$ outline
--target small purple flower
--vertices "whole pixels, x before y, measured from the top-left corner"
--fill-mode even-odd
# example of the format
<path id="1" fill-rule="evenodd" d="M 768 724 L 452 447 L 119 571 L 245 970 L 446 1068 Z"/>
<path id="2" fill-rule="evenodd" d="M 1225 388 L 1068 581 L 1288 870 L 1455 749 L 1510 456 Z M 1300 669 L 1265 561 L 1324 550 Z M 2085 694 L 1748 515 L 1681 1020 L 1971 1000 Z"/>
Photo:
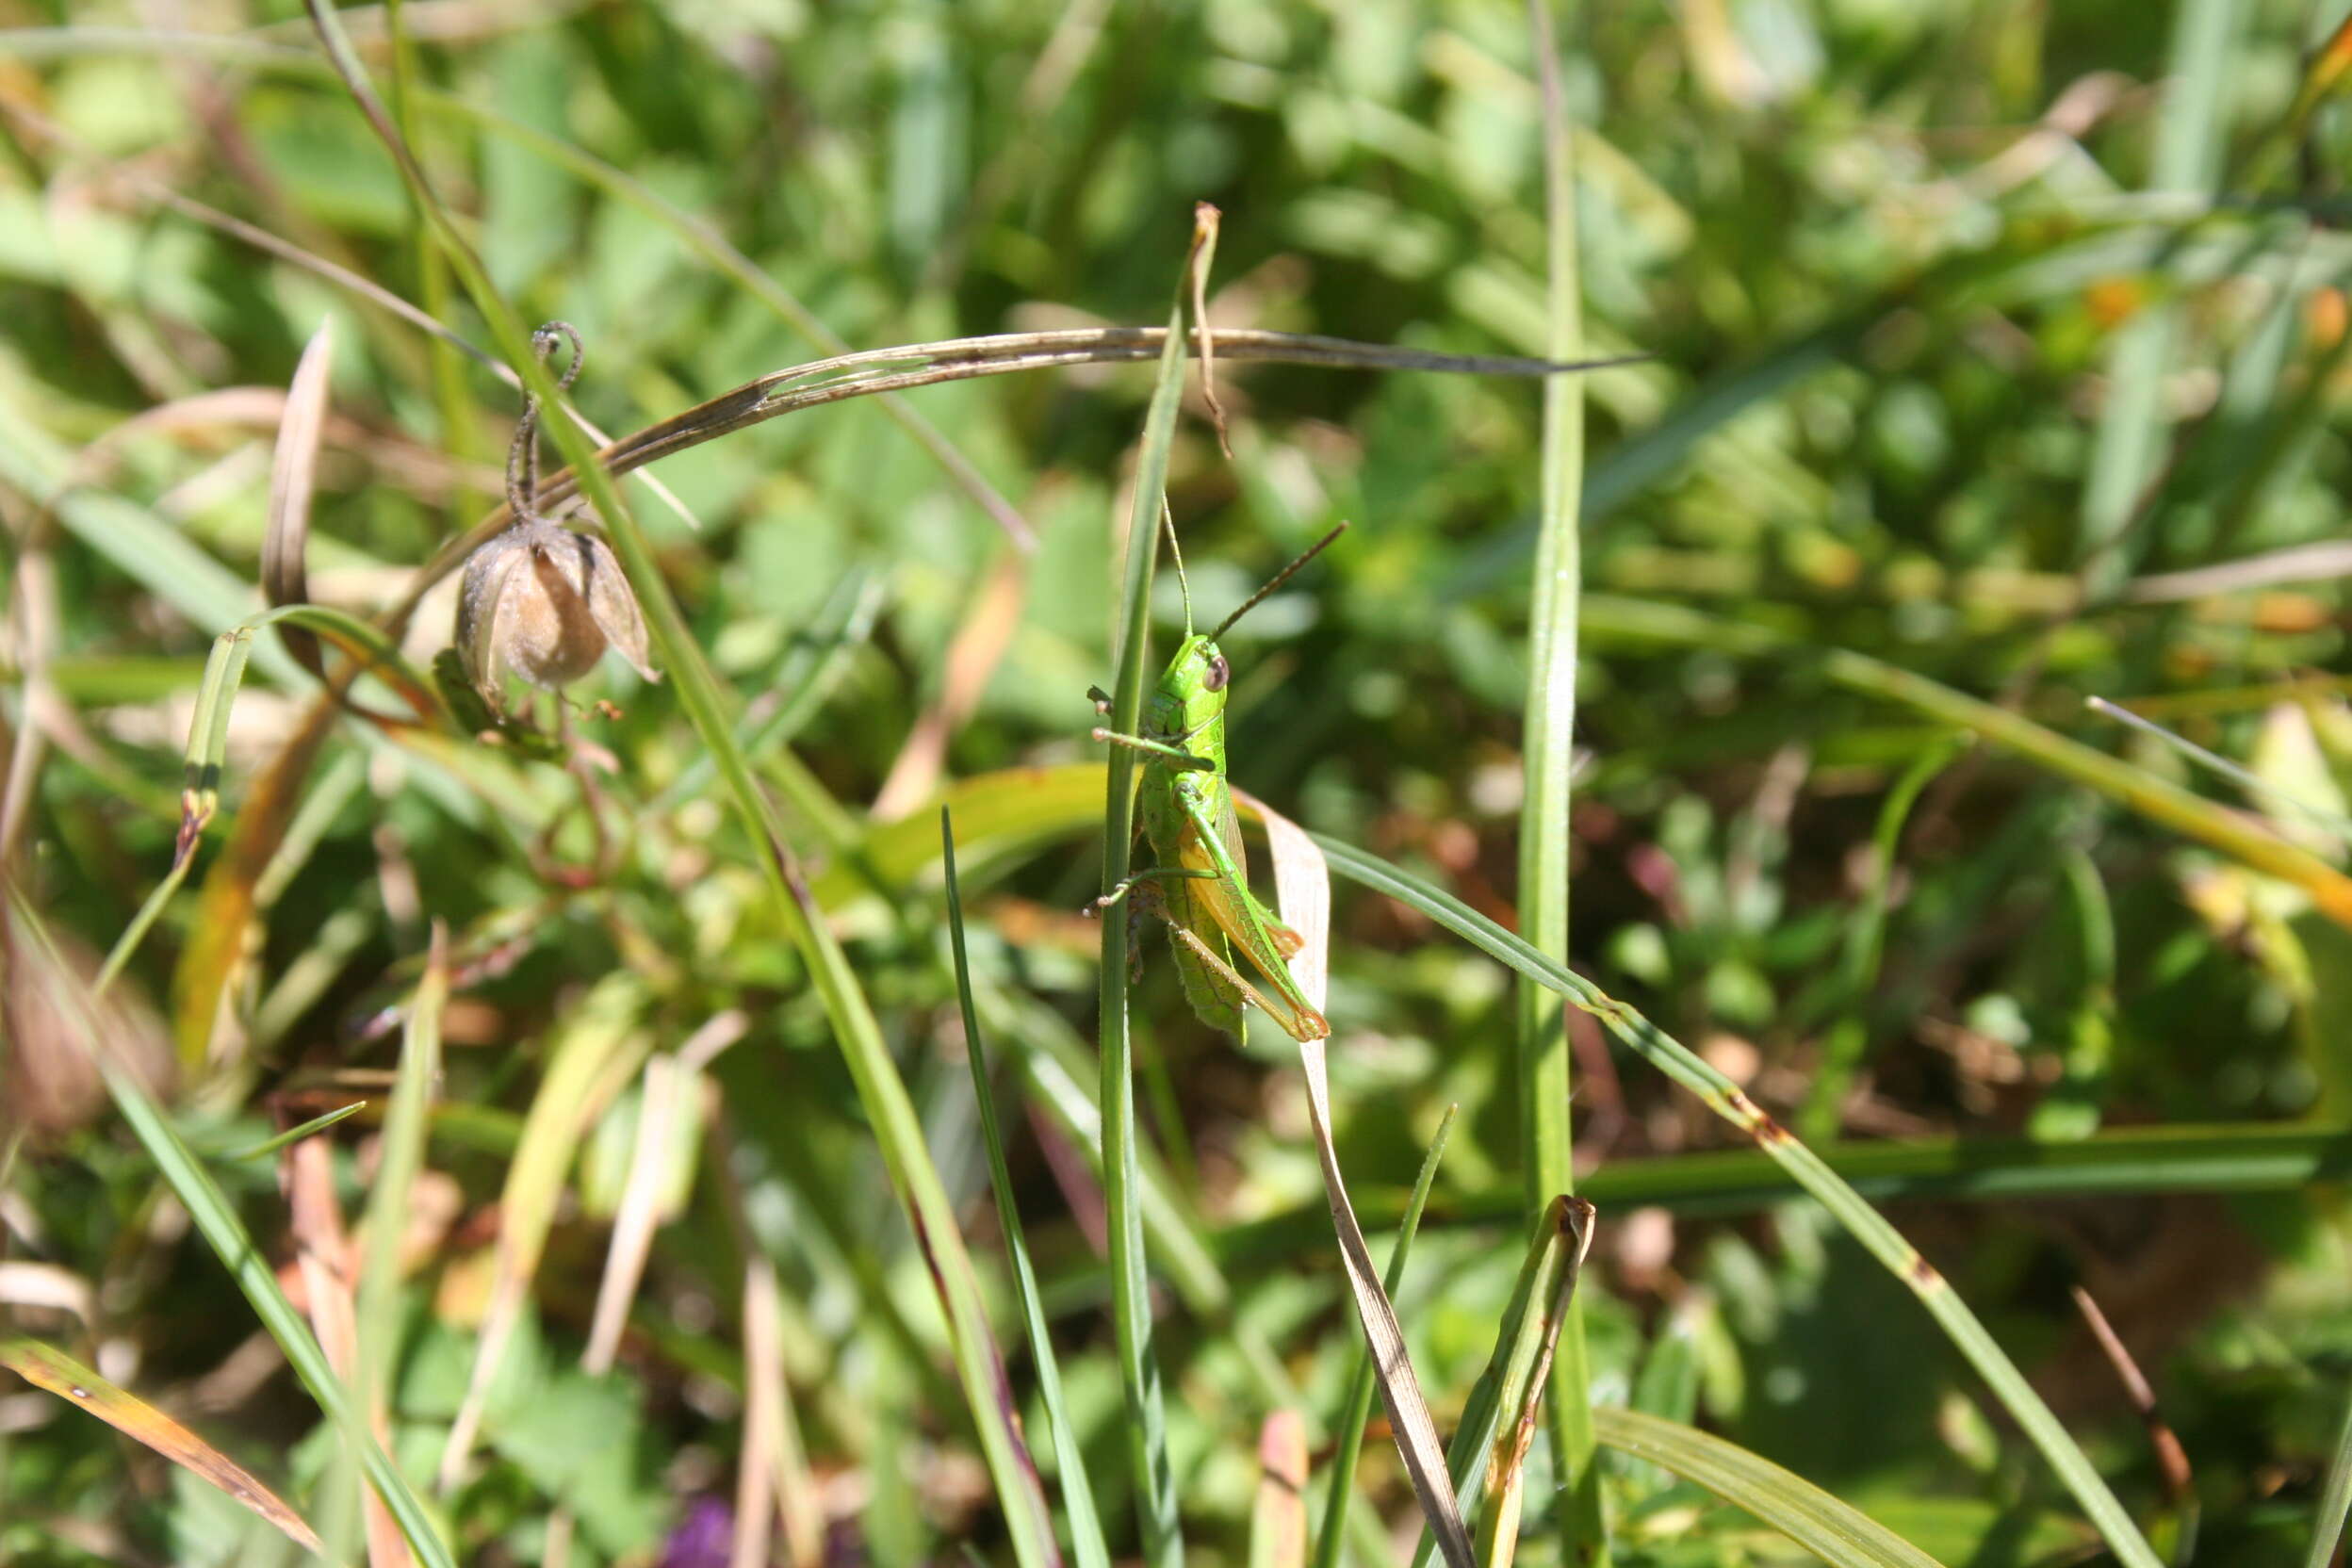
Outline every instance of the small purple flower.
<path id="1" fill-rule="evenodd" d="M 721 1497 L 707 1495 L 694 1499 L 665 1543 L 659 1568 L 727 1568 L 734 1531 L 734 1512 L 731 1503 Z"/>

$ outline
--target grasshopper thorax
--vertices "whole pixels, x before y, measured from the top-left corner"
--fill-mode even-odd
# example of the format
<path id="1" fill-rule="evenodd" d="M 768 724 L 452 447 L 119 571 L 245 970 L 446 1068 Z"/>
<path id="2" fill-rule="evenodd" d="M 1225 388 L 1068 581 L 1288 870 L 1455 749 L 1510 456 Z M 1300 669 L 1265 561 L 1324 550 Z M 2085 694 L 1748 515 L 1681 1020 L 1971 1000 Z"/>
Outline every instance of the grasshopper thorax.
<path id="1" fill-rule="evenodd" d="M 1232 672 L 1226 659 L 1210 636 L 1196 633 L 1188 635 L 1176 650 L 1152 695 L 1147 726 L 1156 737 L 1179 741 L 1195 735 L 1222 718 Z"/>

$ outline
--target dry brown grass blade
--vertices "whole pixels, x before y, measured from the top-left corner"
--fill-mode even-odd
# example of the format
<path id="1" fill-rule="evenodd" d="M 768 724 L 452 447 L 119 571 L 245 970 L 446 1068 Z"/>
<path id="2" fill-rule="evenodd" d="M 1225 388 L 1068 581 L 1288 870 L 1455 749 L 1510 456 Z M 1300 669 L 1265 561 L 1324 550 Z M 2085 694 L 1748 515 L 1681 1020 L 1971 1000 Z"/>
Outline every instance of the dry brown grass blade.
<path id="1" fill-rule="evenodd" d="M 289 1232 L 296 1248 L 295 1263 L 303 1289 L 302 1302 L 321 1349 L 339 1377 L 353 1383 L 358 1361 L 358 1329 L 353 1270 L 356 1261 L 335 1192 L 331 1146 L 321 1137 L 302 1139 L 286 1149 L 283 1169 L 290 1214 Z M 413 1560 L 397 1523 L 371 1488 L 357 1487 L 364 1513 L 369 1568 L 408 1568 Z M 367 1415 L 380 1441 L 389 1436 L 381 1410 L 369 1410 Z"/>
<path id="2" fill-rule="evenodd" d="M 774 1500 L 772 1458 L 776 1443 L 780 1361 L 776 1345 L 776 1281 L 765 1257 L 755 1252 L 747 1258 L 743 1297 L 745 1375 L 745 1411 L 742 1451 L 739 1455 L 733 1525 L 727 1568 L 765 1568 L 776 1527 L 771 1512 Z"/>
<path id="3" fill-rule="evenodd" d="M 743 1308 L 745 1372 L 745 1430 L 738 1480 L 736 1531 L 730 1554 L 730 1568 L 764 1568 L 776 1524 L 781 1524 L 790 1568 L 814 1568 L 824 1558 L 824 1518 L 816 1486 L 808 1467 L 786 1383 L 779 1331 L 779 1291 L 772 1263 L 755 1249 L 747 1257 Z"/>
<path id="4" fill-rule="evenodd" d="M 57 1265 L 19 1261 L 0 1261 L 0 1304 L 14 1308 L 31 1308 L 71 1315 L 80 1322 L 83 1332 L 94 1332 L 98 1322 L 96 1290 L 88 1281 Z"/>
<path id="5" fill-rule="evenodd" d="M 1251 1517 L 1248 1568 L 1302 1568 L 1306 1559 L 1307 1540 L 1305 1496 L 1309 1473 L 1309 1458 L 1304 1420 L 1296 1410 L 1281 1409 L 1269 1413 L 1262 1426 L 1258 1447 L 1260 1473 Z"/>
<path id="6" fill-rule="evenodd" d="M 2160 1413 L 2152 1386 L 2096 1301 L 2084 1288 L 2078 1283 L 2070 1288 L 2074 1302 L 2147 1428 L 2167 1499 L 2176 1507 L 2194 1500 L 2194 1477 L 2185 1449 Z"/>
<path id="7" fill-rule="evenodd" d="M 1092 364 L 1153 362 L 1163 354 L 1168 327 L 1109 327 L 999 335 L 859 351 L 771 372 L 599 449 L 596 462 L 612 476 L 627 474 L 676 452 L 787 414 L 857 398 L 991 375 Z M 1244 329 L 1209 328 L 1198 340 L 1186 334 L 1188 349 L 1209 342 L 1215 353 L 1230 361 L 1276 362 L 1372 370 L 1396 369 L 1529 377 L 1605 368 L 1638 363 L 1645 354 L 1568 363 L 1517 357 L 1434 353 L 1325 336 Z M 403 624 L 426 591 L 510 523 L 503 505 L 461 537 L 446 545 L 424 569 L 391 621 Z M 577 476 L 567 467 L 539 487 L 536 503 L 547 514 L 579 494 Z"/>
<path id="8" fill-rule="evenodd" d="M 1444 1448 L 1405 1346 L 1399 1324 L 1363 1235 L 1338 1164 L 1331 1130 L 1326 1040 L 1299 1042 L 1313 1132 L 1344 1267 L 1360 1322 L 1371 1348 L 1377 1383 L 1409 1478 L 1448 1568 L 1473 1568 L 1473 1546 L 1459 1510 Z M 1320 1010 L 1328 979 L 1329 875 L 1323 854 L 1302 829 L 1237 787 L 1233 792 L 1237 805 L 1259 819 L 1267 832 L 1282 916 L 1301 938 L 1302 946 L 1290 964 L 1303 992 Z"/>
<path id="9" fill-rule="evenodd" d="M 35 1385 L 84 1410 L 207 1482 L 280 1530 L 306 1551 L 323 1553 L 323 1544 L 305 1522 L 262 1482 L 191 1430 L 51 1346 L 25 1337 L 0 1341 L 0 1364 Z"/>
<path id="10" fill-rule="evenodd" d="M 333 321 L 324 319 L 302 351 L 287 390 L 273 459 L 268 517 L 260 562 L 261 584 L 267 603 L 272 607 L 309 602 L 306 549 L 333 354 Z M 291 625 L 278 628 L 292 656 L 310 673 L 323 679 L 326 671 L 317 636 Z"/>
<path id="11" fill-rule="evenodd" d="M 897 821 L 934 796 L 942 776 L 948 743 L 955 732 L 971 717 L 1019 627 L 1028 583 L 1030 554 L 1017 550 L 1004 551 L 972 600 L 947 652 L 942 687 L 936 700 L 917 720 L 868 813 L 874 822 Z"/>
<path id="12" fill-rule="evenodd" d="M 678 1086 L 677 1063 L 671 1056 L 657 1054 L 646 1061 L 643 1076 L 640 1105 L 629 1164 L 608 1247 L 580 1366 L 595 1377 L 612 1370 L 630 1302 L 634 1298 L 660 1218 L 659 1208 L 662 1152 L 667 1139 Z"/>
<path id="13" fill-rule="evenodd" d="M 61 501 L 77 491 L 103 484 L 122 466 L 129 444 L 139 436 L 157 435 L 182 437 L 229 430 L 279 428 L 287 416 L 288 389 L 274 386 L 239 385 L 216 388 L 151 406 L 120 421 L 77 449 L 62 481 L 45 498 L 32 528 L 37 535 L 49 527 Z M 396 434 L 378 430 L 329 410 L 320 426 L 321 445 L 364 457 L 378 472 L 421 498 L 438 499 L 460 489 L 495 490 L 499 471 L 485 465 L 466 462 Z"/>
<path id="14" fill-rule="evenodd" d="M 614 1221 L 581 1364 L 583 1370 L 600 1377 L 612 1370 L 630 1303 L 636 1296 L 656 1229 L 662 1223 L 662 1200 L 673 1126 L 681 1112 L 691 1112 L 689 1099 L 696 1081 L 682 1049 L 678 1054 L 655 1054 L 645 1061 L 642 1077 L 642 1093 L 631 1155 Z"/>
<path id="15" fill-rule="evenodd" d="M 9 752 L 5 785 L 0 785 L 0 874 L 8 874 L 30 814 L 52 726 L 74 726 L 72 710 L 48 678 L 47 668 L 56 649 L 58 620 L 56 571 L 38 524 L 16 545 L 19 552 L 11 590 L 8 630 L 11 633 L 12 653 L 23 682 L 20 728 L 8 740 Z"/>
<path id="16" fill-rule="evenodd" d="M 1216 205 L 1203 202 L 1196 204 L 1194 253 L 1185 269 L 1191 292 L 1197 346 L 1194 351 L 1200 362 L 1202 396 L 1210 413 L 1221 452 L 1229 463 L 1233 460 L 1226 413 L 1217 396 L 1215 378 L 1214 335 L 1207 318 L 1206 283 L 1216 249 L 1221 215 Z"/>

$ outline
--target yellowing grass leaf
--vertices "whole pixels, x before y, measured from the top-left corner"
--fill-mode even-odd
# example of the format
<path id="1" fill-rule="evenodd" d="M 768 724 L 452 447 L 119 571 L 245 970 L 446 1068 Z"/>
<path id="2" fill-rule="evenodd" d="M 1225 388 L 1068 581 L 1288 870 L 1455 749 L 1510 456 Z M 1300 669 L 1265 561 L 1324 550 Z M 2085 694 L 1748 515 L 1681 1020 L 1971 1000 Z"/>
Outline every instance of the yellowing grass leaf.
<path id="1" fill-rule="evenodd" d="M 439 1465 L 435 1486 L 444 1493 L 454 1485 L 478 1433 L 493 1375 L 510 1341 L 554 1218 L 558 1199 L 602 1086 L 615 1086 L 616 1065 L 623 1082 L 651 1045 L 636 1023 L 645 998 L 633 978 L 616 974 L 594 990 L 559 1047 L 531 1107 L 503 1189 L 494 1279 L 466 1396 L 454 1420 Z"/>
<path id="2" fill-rule="evenodd" d="M 956 782 L 931 802 L 932 809 L 871 830 L 860 844 L 862 861 L 889 887 L 905 887 L 938 865 L 939 853 L 935 812 L 941 806 L 954 812 L 960 862 L 968 876 L 1100 825 L 1103 807 L 1106 763 L 1096 760 L 1060 766 L 1000 770 Z M 838 862 L 815 877 L 812 891 L 827 911 L 840 912 L 867 889 L 857 868 Z"/>
<path id="3" fill-rule="evenodd" d="M 208 1482 L 313 1553 L 323 1551 L 321 1541 L 299 1515 L 257 1478 L 188 1429 L 53 1347 L 26 1337 L 0 1341 L 0 1364 L 34 1384 L 86 1411 Z"/>

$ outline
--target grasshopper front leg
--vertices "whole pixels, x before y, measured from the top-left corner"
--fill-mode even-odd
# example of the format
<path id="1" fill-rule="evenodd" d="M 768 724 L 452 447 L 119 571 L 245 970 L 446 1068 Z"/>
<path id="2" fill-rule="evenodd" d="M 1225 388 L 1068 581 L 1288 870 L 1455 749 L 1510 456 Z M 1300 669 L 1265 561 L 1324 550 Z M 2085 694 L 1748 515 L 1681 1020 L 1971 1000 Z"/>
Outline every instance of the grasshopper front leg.
<path id="1" fill-rule="evenodd" d="M 1210 760 L 1195 756 L 1173 744 L 1143 737 L 1127 735 L 1098 727 L 1091 731 L 1091 738 L 1098 742 L 1120 745 L 1152 756 L 1159 765 L 1181 772 L 1215 772 L 1217 765 Z"/>
<path id="2" fill-rule="evenodd" d="M 1175 867 L 1155 867 L 1133 874 L 1119 882 L 1108 892 L 1092 901 L 1082 912 L 1089 918 L 1094 918 L 1122 901 L 1140 884 L 1177 879 L 1215 879 L 1218 874 L 1213 871 Z"/>

